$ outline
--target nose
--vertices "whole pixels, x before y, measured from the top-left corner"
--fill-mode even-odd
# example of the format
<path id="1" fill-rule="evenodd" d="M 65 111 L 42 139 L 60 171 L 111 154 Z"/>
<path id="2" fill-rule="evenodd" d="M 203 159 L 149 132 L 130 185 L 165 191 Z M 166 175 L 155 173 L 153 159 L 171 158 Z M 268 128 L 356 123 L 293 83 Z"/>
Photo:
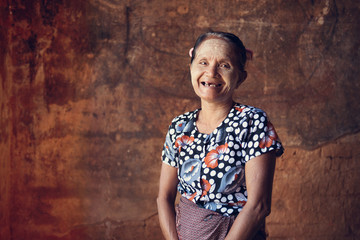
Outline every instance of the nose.
<path id="1" fill-rule="evenodd" d="M 208 66 L 207 72 L 207 76 L 214 78 L 218 77 L 219 73 L 218 74 L 218 69 L 217 64 L 212 64 Z"/>

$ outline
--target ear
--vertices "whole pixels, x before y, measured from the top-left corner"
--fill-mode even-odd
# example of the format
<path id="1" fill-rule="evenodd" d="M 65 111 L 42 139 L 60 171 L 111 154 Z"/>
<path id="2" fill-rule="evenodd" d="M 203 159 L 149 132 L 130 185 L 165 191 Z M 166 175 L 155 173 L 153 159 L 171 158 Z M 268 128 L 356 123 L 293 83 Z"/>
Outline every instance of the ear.
<path id="1" fill-rule="evenodd" d="M 245 81 L 247 77 L 247 73 L 246 71 L 242 71 L 240 74 L 239 79 L 237 83 L 236 88 L 237 88 Z"/>

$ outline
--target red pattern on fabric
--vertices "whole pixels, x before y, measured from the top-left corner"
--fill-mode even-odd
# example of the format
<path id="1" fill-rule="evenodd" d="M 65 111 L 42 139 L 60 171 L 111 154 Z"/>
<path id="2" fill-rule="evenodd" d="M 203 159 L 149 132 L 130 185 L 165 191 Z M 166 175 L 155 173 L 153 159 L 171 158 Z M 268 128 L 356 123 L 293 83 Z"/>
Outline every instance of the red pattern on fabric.
<path id="1" fill-rule="evenodd" d="M 224 240 L 233 223 L 235 219 L 235 216 L 229 217 L 224 216 L 216 212 L 198 206 L 184 197 L 181 197 L 178 205 L 176 209 L 176 227 L 178 235 L 179 240 Z M 261 228 L 253 239 L 254 240 L 265 240 L 266 236 L 263 225 Z"/>
<path id="2" fill-rule="evenodd" d="M 226 143 L 223 145 L 219 146 L 215 149 L 210 151 L 204 159 L 204 161 L 207 167 L 214 169 L 215 168 L 218 166 L 218 162 L 220 155 L 226 152 L 228 148 L 228 144 Z"/>

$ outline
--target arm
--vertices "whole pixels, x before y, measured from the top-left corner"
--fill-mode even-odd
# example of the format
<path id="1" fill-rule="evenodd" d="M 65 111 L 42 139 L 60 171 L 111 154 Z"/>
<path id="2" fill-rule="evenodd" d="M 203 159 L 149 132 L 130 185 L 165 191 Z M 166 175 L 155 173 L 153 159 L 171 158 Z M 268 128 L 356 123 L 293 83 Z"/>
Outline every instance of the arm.
<path id="1" fill-rule="evenodd" d="M 245 166 L 245 174 L 248 196 L 248 200 L 242 210 L 236 218 L 225 240 L 231 240 L 235 239 L 239 240 L 248 239 L 252 239 L 265 219 L 270 213 L 272 188 L 276 157 L 275 156 L 275 151 L 268 152 L 270 153 L 263 154 L 248 161 Z"/>
<path id="2" fill-rule="evenodd" d="M 175 215 L 175 211 L 174 204 L 177 192 L 178 177 L 177 176 L 177 168 L 172 167 L 164 163 L 162 163 L 161 173 L 160 178 L 159 191 L 157 201 L 158 210 L 160 225 L 165 239 L 170 240 L 177 240 L 178 238 L 176 230 Z"/>

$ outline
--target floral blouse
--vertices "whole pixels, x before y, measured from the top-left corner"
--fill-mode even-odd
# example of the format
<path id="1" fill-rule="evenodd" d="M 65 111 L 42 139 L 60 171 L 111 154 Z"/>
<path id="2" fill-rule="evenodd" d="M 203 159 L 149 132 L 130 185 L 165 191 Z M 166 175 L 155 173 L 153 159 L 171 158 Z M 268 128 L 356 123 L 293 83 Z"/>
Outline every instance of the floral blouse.
<path id="1" fill-rule="evenodd" d="M 201 133 L 197 130 L 196 123 L 197 115 L 200 109 L 181 115 L 173 119 L 168 131 L 162 153 L 162 161 L 169 165 L 178 168 L 178 176 L 179 180 L 178 189 L 181 195 L 192 201 L 200 206 L 217 212 L 225 216 L 237 215 L 241 210 L 247 201 L 247 195 L 245 179 L 245 163 L 251 159 L 264 153 L 275 150 L 278 157 L 283 153 L 283 148 L 273 126 L 267 118 L 266 113 L 262 110 L 257 108 L 236 103 L 232 108 L 227 116 L 219 126 L 210 134 L 205 134 Z"/>

